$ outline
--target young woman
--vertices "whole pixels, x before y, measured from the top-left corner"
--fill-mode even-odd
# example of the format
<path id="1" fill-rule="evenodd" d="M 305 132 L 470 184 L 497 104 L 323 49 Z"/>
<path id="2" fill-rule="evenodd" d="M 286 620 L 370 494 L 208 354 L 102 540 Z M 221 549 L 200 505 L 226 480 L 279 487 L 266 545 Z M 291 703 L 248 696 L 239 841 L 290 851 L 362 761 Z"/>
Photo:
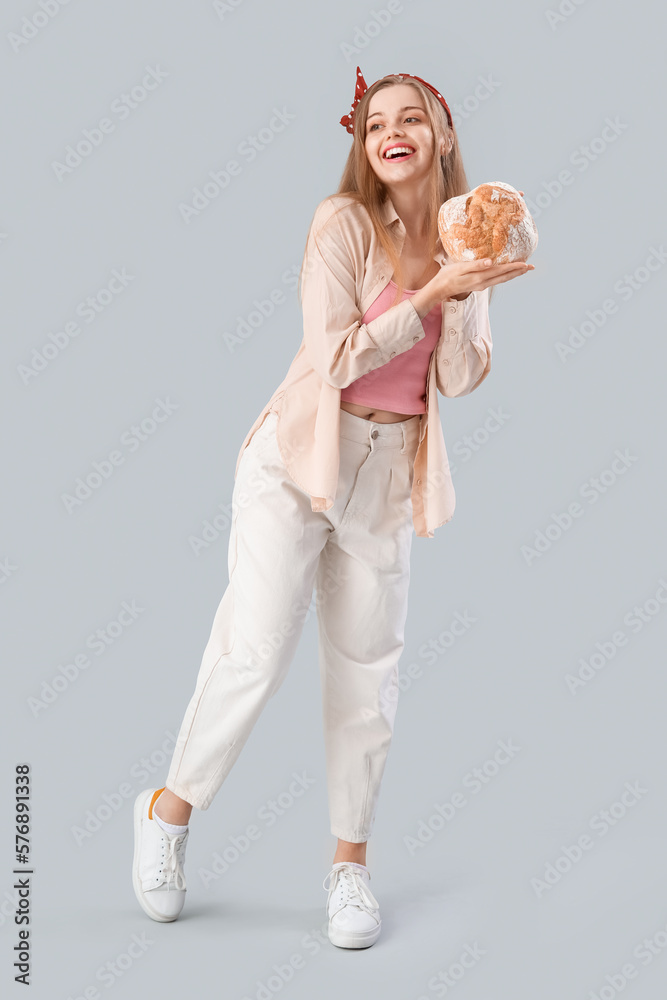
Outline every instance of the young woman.
<path id="1" fill-rule="evenodd" d="M 354 138 L 339 190 L 317 206 L 309 232 L 299 280 L 305 333 L 286 376 L 249 430 L 237 458 L 228 557 L 229 584 L 218 608 L 164 787 L 143 791 L 136 800 L 133 884 L 142 909 L 155 920 L 172 921 L 180 914 L 187 890 L 183 867 L 191 808 L 207 809 L 236 760 L 264 706 L 280 686 L 291 664 L 315 587 L 330 821 L 338 845 L 325 883 L 330 942 L 340 947 L 363 948 L 377 941 L 381 925 L 378 902 L 370 890 L 366 855 L 395 717 L 399 657 L 403 649 L 412 535 L 429 537 L 453 516 L 454 496 L 435 391 L 452 398 L 472 392 L 489 374 L 492 348 L 487 289 L 532 270 L 526 263 L 448 262 L 437 232 L 437 209 L 446 200 L 469 190 L 448 105 L 431 85 L 409 74 L 385 76 L 367 89 L 359 68 L 352 112 L 340 120 Z"/>

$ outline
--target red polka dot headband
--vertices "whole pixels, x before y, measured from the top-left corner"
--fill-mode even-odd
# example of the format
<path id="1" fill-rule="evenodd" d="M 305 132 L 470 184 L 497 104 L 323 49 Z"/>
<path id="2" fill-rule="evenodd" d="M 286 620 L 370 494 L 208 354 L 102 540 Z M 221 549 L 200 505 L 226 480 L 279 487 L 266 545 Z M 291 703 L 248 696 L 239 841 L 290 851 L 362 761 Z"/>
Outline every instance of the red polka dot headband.
<path id="1" fill-rule="evenodd" d="M 357 67 L 357 72 L 355 92 L 355 97 L 351 107 L 351 112 L 340 119 L 340 124 L 344 126 L 349 133 L 353 133 L 354 129 L 354 114 L 357 105 L 365 93 L 369 89 L 358 66 Z M 449 108 L 443 96 L 432 86 L 420 77 L 409 74 L 394 74 L 403 78 L 408 78 L 415 79 L 426 86 L 436 97 L 445 109 L 449 122 L 450 128 L 453 128 L 452 116 Z"/>

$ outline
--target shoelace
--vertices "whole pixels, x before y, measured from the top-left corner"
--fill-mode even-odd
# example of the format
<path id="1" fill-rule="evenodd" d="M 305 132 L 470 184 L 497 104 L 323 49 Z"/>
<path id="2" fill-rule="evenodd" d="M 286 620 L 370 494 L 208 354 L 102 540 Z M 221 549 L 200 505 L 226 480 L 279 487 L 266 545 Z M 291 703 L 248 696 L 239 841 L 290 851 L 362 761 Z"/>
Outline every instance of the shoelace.
<path id="1" fill-rule="evenodd" d="M 328 889 L 330 893 L 329 900 L 339 885 L 344 888 L 343 899 L 340 909 L 347 905 L 356 905 L 376 918 L 379 904 L 365 882 L 361 872 L 353 867 L 345 865 L 338 868 L 332 868 L 323 881 L 323 888 Z M 326 881 L 333 877 L 334 881 L 327 886 Z"/>
<path id="2" fill-rule="evenodd" d="M 166 882 L 168 891 L 173 887 L 180 890 L 186 889 L 186 883 L 183 868 L 185 843 L 187 839 L 189 830 L 184 833 L 171 837 L 164 834 L 161 838 L 162 855 L 161 863 L 156 880 L 160 885 Z"/>

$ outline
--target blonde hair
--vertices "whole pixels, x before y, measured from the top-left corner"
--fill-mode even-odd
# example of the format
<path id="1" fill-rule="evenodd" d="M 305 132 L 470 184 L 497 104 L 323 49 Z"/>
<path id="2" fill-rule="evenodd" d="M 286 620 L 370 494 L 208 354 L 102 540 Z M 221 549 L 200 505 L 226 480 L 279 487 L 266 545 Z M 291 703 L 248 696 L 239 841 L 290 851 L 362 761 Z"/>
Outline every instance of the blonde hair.
<path id="1" fill-rule="evenodd" d="M 449 123 L 445 109 L 432 92 L 419 81 L 390 74 L 373 83 L 360 100 L 354 112 L 354 124 L 353 141 L 336 194 L 349 196 L 366 208 L 379 241 L 388 256 L 395 282 L 398 286 L 394 303 L 398 302 L 404 290 L 403 269 L 389 230 L 382 218 L 381 207 L 388 193 L 387 189 L 374 172 L 368 160 L 365 147 L 366 127 L 370 99 L 380 90 L 398 84 L 408 84 L 416 89 L 424 104 L 434 140 L 434 153 L 428 186 L 428 193 L 424 206 L 425 234 L 429 258 L 433 258 L 438 250 L 438 235 L 437 217 L 440 206 L 450 198 L 467 193 L 470 189 L 463 164 L 456 131 Z M 436 154 L 443 142 L 446 152 L 443 156 Z"/>

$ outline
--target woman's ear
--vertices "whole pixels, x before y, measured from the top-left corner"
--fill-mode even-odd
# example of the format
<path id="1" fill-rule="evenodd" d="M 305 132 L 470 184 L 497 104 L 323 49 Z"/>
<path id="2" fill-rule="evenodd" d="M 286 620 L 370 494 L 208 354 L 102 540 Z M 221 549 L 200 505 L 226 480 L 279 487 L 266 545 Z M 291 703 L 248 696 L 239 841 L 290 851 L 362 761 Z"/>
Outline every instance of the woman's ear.
<path id="1" fill-rule="evenodd" d="M 448 154 L 451 150 L 453 146 L 453 139 L 451 136 L 447 136 L 447 139 L 443 140 L 441 144 L 441 155 L 444 156 Z"/>

